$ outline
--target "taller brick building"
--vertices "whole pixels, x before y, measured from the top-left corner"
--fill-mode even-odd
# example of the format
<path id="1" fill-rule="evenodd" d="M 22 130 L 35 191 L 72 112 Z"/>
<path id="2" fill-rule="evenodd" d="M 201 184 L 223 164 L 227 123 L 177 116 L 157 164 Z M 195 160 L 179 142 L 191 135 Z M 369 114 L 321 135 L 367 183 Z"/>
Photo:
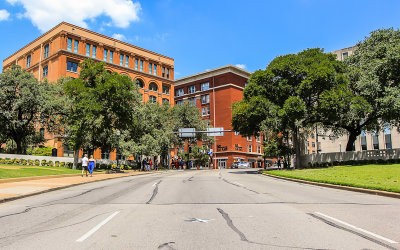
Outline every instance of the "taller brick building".
<path id="1" fill-rule="evenodd" d="M 231 119 L 232 121 L 232 103 L 240 101 L 243 97 L 243 91 L 246 84 L 251 73 L 247 71 L 232 65 L 228 65 L 223 67 L 213 69 L 178 79 L 174 82 L 175 88 L 175 105 L 181 105 L 185 103 L 198 107 L 202 114 L 203 118 L 209 120 L 212 127 L 222 127 L 226 130 L 232 130 Z M 251 163 L 252 167 L 262 166 L 263 159 L 262 156 L 262 146 L 261 137 L 243 137 L 235 132 L 225 132 L 223 136 L 215 138 L 216 142 L 212 146 L 214 154 L 214 165 L 223 168 L 228 168 L 232 165 L 234 161 L 247 161 Z M 197 143 L 202 146 L 202 141 Z"/>
<path id="2" fill-rule="evenodd" d="M 105 62 L 108 70 L 127 75 L 136 80 L 140 87 L 140 91 L 143 95 L 143 101 L 145 101 L 174 104 L 174 87 L 173 83 L 174 77 L 174 59 L 103 35 L 68 23 L 62 22 L 10 56 L 3 60 L 3 71 L 8 69 L 13 65 L 18 65 L 30 72 L 40 81 L 46 79 L 51 82 L 56 82 L 60 77 L 67 76 L 75 78 L 79 77 L 80 67 L 77 65 L 85 59 L 91 59 L 97 62 Z M 38 128 L 44 135 L 47 140 L 46 145 L 57 148 L 57 156 L 71 156 L 71 151 L 63 146 L 62 140 L 59 136 L 47 133 L 43 128 Z M 102 152 L 96 149 L 95 158 L 108 158 L 115 159 L 115 152 Z"/>

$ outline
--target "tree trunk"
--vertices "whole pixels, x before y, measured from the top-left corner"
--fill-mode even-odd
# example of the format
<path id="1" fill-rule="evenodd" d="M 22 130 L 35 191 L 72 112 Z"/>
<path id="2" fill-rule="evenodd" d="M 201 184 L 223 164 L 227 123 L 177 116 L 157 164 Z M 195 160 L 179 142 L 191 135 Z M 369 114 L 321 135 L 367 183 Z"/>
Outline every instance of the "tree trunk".
<path id="1" fill-rule="evenodd" d="M 295 167 L 298 168 L 303 168 L 301 159 L 301 152 L 299 136 L 299 130 L 297 126 L 293 131 L 293 142 L 295 150 Z"/>
<path id="2" fill-rule="evenodd" d="M 79 157 L 79 149 L 74 149 L 74 156 L 73 167 L 71 168 L 76 169 L 77 169 Z"/>
<path id="3" fill-rule="evenodd" d="M 346 152 L 353 151 L 353 147 L 354 143 L 357 138 L 357 136 L 361 134 L 361 131 L 357 131 L 356 130 L 352 131 L 348 131 L 349 133 L 349 137 L 346 147 Z"/>
<path id="4" fill-rule="evenodd" d="M 16 152 L 17 154 L 21 154 L 23 153 L 22 150 L 23 152 L 22 145 L 22 140 L 14 140 L 16 143 Z"/>

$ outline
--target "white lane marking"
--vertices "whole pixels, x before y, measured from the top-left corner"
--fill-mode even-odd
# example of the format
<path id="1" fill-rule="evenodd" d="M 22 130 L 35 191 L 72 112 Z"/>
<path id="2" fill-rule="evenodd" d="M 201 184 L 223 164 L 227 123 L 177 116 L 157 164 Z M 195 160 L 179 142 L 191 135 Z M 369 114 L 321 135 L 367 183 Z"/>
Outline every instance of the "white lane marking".
<path id="1" fill-rule="evenodd" d="M 320 215 L 329 219 L 337 222 L 362 232 L 373 236 L 380 239 L 388 242 L 394 244 L 399 243 L 397 242 L 392 240 L 376 234 L 363 229 L 352 225 L 343 221 L 340 220 L 324 214 L 319 212 L 314 212 L 319 215 Z"/>
<path id="2" fill-rule="evenodd" d="M 120 211 L 117 211 L 115 212 L 100 223 L 85 234 L 83 236 L 76 240 L 76 242 L 82 242 L 92 235 L 94 233 L 113 218 L 113 217 L 117 215 Z"/>

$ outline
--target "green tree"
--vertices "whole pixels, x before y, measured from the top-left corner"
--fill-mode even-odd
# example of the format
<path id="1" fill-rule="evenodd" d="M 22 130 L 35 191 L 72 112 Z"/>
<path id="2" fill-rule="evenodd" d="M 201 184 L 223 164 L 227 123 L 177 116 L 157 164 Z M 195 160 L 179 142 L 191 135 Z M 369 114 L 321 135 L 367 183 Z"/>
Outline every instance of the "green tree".
<path id="1" fill-rule="evenodd" d="M 30 73 L 26 71 L 19 66 L 13 65 L 11 69 L 7 70 L 0 75 L 0 138 L 14 141 L 16 145 L 16 153 L 22 154 L 28 145 L 32 143 L 37 144 L 45 141 L 41 136 L 35 126 L 39 126 L 45 128 L 50 132 L 56 131 L 57 126 L 55 121 L 57 117 L 57 108 L 54 106 L 57 92 L 56 86 L 47 82 L 39 83 L 37 79 Z"/>
<path id="2" fill-rule="evenodd" d="M 249 84 L 244 91 L 244 98 L 240 102 L 233 104 L 233 113 L 232 124 L 235 130 L 246 136 L 254 135 L 260 132 L 265 133 L 282 134 L 284 142 L 288 142 L 290 138 L 293 145 L 293 149 L 288 150 L 296 153 L 296 160 L 297 164 L 301 164 L 300 158 L 302 136 L 299 129 L 304 129 L 314 125 L 320 103 L 319 99 L 321 95 L 325 90 L 330 89 L 345 81 L 345 67 L 343 63 L 336 60 L 335 56 L 331 54 L 326 54 L 320 49 L 308 49 L 296 54 L 290 54 L 277 57 L 267 66 L 266 70 L 259 70 L 252 74 L 249 80 Z M 270 145 L 273 147 L 278 148 L 277 146 Z"/>
<path id="3" fill-rule="evenodd" d="M 321 96 L 321 102 L 318 119 L 326 126 L 337 132 L 344 129 L 349 135 L 346 151 L 351 151 L 356 138 L 360 135 L 363 130 L 378 131 L 388 124 L 394 126 L 398 126 L 400 118 L 400 31 L 392 29 L 384 29 L 371 32 L 369 37 L 358 43 L 354 54 L 345 61 L 349 69 L 348 77 L 349 81 L 330 90 L 325 91 Z"/>
<path id="4" fill-rule="evenodd" d="M 103 63 L 96 63 L 91 60 L 86 60 L 80 64 L 81 70 L 79 78 L 65 82 L 63 86 L 69 105 L 63 116 L 63 122 L 65 126 L 65 134 L 67 139 L 67 143 L 73 147 L 74 153 L 74 168 L 76 168 L 79 150 L 84 147 L 91 149 L 101 148 L 103 150 L 110 150 L 116 147 L 117 139 L 116 130 L 124 131 L 137 124 L 137 110 L 140 105 L 140 94 L 136 85 L 128 76 L 118 74 L 114 72 L 111 73 L 106 70 Z"/>

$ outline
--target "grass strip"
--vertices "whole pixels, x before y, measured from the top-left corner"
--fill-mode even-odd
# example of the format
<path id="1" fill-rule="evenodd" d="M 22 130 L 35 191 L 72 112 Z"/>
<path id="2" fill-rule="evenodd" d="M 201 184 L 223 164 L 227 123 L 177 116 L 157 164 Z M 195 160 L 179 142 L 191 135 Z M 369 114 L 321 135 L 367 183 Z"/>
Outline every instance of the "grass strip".
<path id="1" fill-rule="evenodd" d="M 58 167 L 36 166 L 31 166 L 11 165 L 0 165 L 0 179 L 20 178 L 23 177 L 41 176 L 54 175 L 73 174 L 77 174 L 81 173 L 81 170 L 62 167 Z"/>
<path id="2" fill-rule="evenodd" d="M 379 165 L 369 164 L 371 165 L 351 166 L 336 166 L 327 168 L 313 169 L 289 170 L 282 170 L 266 171 L 263 173 L 279 176 L 304 180 L 348 186 L 387 191 L 400 193 L 400 164 Z"/>

